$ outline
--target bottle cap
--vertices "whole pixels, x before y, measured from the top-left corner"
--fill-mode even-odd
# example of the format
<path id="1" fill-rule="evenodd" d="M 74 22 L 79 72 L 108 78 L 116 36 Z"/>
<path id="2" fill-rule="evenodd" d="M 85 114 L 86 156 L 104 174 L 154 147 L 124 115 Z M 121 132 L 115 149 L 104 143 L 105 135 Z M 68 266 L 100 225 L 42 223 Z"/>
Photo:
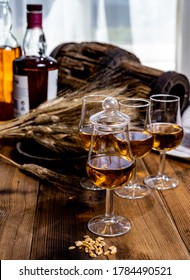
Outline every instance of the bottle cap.
<path id="1" fill-rule="evenodd" d="M 42 5 L 34 5 L 28 4 L 27 7 L 27 21 L 28 25 L 27 28 L 36 28 L 34 27 L 42 28 Z"/>
<path id="2" fill-rule="evenodd" d="M 27 4 L 27 11 L 42 11 L 42 5 L 38 4 L 40 5 L 32 4 Z"/>

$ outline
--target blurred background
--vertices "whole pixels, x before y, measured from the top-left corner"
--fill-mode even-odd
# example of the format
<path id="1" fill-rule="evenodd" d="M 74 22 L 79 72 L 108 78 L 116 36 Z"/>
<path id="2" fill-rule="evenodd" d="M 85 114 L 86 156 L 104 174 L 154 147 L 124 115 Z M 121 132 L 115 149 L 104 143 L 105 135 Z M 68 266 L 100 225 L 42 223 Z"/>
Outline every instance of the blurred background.
<path id="1" fill-rule="evenodd" d="M 35 4 L 43 4 L 43 26 L 48 46 L 47 55 L 60 43 L 90 41 L 108 42 L 119 46 L 134 53 L 140 60 L 142 64 L 163 70 L 174 70 L 183 73 L 190 79 L 190 38 L 189 34 L 190 10 L 190 0 L 156 0 L 152 1 L 148 0 L 69 0 L 10 0 L 10 5 L 12 9 L 13 19 L 13 32 L 21 45 L 26 27 L 26 4 L 30 3 Z"/>

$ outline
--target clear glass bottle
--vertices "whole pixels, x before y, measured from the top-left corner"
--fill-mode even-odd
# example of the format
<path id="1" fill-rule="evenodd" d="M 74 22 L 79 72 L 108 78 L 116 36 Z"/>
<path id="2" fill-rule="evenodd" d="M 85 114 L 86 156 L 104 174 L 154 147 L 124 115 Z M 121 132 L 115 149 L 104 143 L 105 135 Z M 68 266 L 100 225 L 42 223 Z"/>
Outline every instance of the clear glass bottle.
<path id="1" fill-rule="evenodd" d="M 23 44 L 23 49 L 24 55 L 19 58 L 14 60 L 13 64 L 14 80 L 14 116 L 17 117 L 26 113 L 30 110 L 35 108 L 39 105 L 47 100 L 50 100 L 56 97 L 57 91 L 58 65 L 55 59 L 49 56 L 46 56 L 46 41 L 42 26 L 42 5 L 33 5 L 27 4 L 27 29 L 24 37 Z"/>
<path id="2" fill-rule="evenodd" d="M 8 0 L 0 0 L 0 103 L 11 104 L 12 107 L 12 102 L 13 80 L 13 72 L 12 63 L 14 59 L 20 56 L 21 56 L 21 48 L 18 43 L 16 39 L 13 35 L 11 31 L 12 23 L 12 15 L 10 6 Z"/>

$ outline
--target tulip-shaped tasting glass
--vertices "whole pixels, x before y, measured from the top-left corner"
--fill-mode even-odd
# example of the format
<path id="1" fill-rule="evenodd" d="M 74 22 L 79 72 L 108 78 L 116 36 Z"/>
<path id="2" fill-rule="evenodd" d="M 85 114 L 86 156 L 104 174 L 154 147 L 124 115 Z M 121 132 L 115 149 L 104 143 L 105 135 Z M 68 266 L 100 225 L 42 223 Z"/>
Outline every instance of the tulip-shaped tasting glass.
<path id="1" fill-rule="evenodd" d="M 181 121 L 180 104 L 180 99 L 178 96 L 163 94 L 159 95 L 152 95 L 150 98 L 150 120 L 151 118 L 150 130 L 152 131 L 154 139 L 153 149 L 160 152 L 160 160 L 158 173 L 157 175 L 147 176 L 143 181 L 151 188 L 161 190 L 169 189 L 174 188 L 178 185 L 179 181 L 175 178 L 168 176 L 164 174 L 165 162 L 166 152 L 176 148 L 181 142 L 183 137 L 183 130 Z"/>
<path id="2" fill-rule="evenodd" d="M 103 102 L 103 108 L 104 110 L 90 117 L 90 120 L 93 125 L 93 130 L 87 163 L 87 173 L 94 183 L 100 187 L 106 189 L 106 199 L 105 214 L 100 215 L 93 218 L 88 222 L 88 229 L 95 234 L 102 236 L 112 237 L 121 235 L 127 232 L 131 228 L 131 224 L 125 217 L 119 216 L 114 214 L 113 199 L 114 190 L 127 183 L 131 178 L 134 167 L 134 160 L 131 152 L 129 139 L 128 136 L 128 129 L 129 117 L 126 115 L 118 111 L 118 101 L 112 97 L 107 97 Z M 128 152 L 124 155 L 121 154 L 120 141 L 118 143 L 116 135 L 122 133 Z"/>
<path id="3" fill-rule="evenodd" d="M 140 98 L 125 98 L 119 102 L 119 107 L 121 112 L 128 115 L 130 119 L 129 128 L 129 136 L 131 147 L 132 152 L 135 159 L 135 167 L 132 179 L 127 185 L 115 191 L 116 194 L 121 197 L 131 199 L 137 199 L 142 198 L 150 194 L 152 190 L 146 185 L 138 181 L 137 176 L 137 166 L 136 161 L 141 158 L 148 154 L 151 150 L 153 145 L 153 137 L 151 131 L 147 131 L 147 125 L 150 124 L 149 117 L 149 104 L 150 104 L 149 100 L 144 99 Z M 126 151 L 125 146 L 125 142 L 123 142 L 123 151 L 124 155 Z M 118 140 L 120 139 L 122 142 L 122 134 L 118 134 Z"/>
<path id="4" fill-rule="evenodd" d="M 79 125 L 79 138 L 81 145 L 84 149 L 84 150 L 89 151 L 90 144 L 92 131 L 92 124 L 90 121 L 90 116 L 102 110 L 102 104 L 103 100 L 108 96 L 105 95 L 90 95 L 82 97 L 82 102 L 81 117 Z M 102 188 L 100 188 L 93 183 L 89 177 L 83 177 L 80 182 L 80 184 L 83 188 L 96 191 L 97 190 L 102 190 Z"/>

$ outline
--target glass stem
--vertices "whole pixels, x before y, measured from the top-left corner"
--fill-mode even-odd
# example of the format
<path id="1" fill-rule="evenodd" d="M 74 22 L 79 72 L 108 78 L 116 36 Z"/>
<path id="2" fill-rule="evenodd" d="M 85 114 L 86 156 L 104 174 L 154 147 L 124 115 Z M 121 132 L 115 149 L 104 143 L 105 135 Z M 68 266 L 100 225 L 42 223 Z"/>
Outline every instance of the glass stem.
<path id="1" fill-rule="evenodd" d="M 136 182 L 137 174 L 137 163 L 135 158 L 134 160 L 134 167 L 133 176 L 130 182 L 131 183 L 135 183 Z"/>
<path id="2" fill-rule="evenodd" d="M 160 159 L 159 168 L 158 175 L 164 175 L 165 163 L 166 154 L 165 150 L 161 151 L 160 152 Z"/>
<path id="3" fill-rule="evenodd" d="M 105 215 L 108 217 L 112 217 L 114 215 L 113 202 L 113 190 L 110 190 L 106 189 L 106 202 L 105 211 Z"/>

